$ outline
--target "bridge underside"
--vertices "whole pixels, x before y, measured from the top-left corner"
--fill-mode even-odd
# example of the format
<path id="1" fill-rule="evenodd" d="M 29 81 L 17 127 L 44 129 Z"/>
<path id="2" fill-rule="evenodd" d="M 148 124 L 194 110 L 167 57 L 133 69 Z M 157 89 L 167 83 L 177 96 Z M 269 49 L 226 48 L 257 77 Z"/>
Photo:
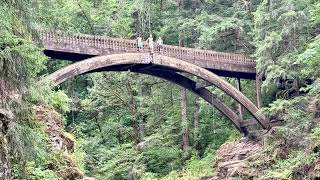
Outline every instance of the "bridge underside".
<path id="1" fill-rule="evenodd" d="M 185 72 L 196 76 L 212 84 L 225 92 L 241 104 L 242 104 L 261 126 L 266 129 L 270 127 L 263 116 L 257 113 L 258 109 L 253 103 L 234 87 L 218 76 L 205 69 L 184 61 L 177 59 L 159 55 L 156 55 L 152 57 L 147 53 L 124 53 L 122 54 L 116 54 L 104 56 L 98 56 L 77 62 L 67 66 L 47 76 L 48 80 L 53 80 L 54 85 L 58 85 L 70 78 L 82 74 L 94 72 L 109 71 L 125 71 L 129 70 L 140 73 L 151 75 L 165 79 L 188 89 L 201 97 L 208 102 L 213 105 L 225 115 L 227 116 L 240 132 L 246 133 L 246 129 L 243 129 L 245 122 L 231 109 L 224 104 L 219 98 L 203 87 L 200 89 L 196 82 L 176 72 Z"/>
<path id="2" fill-rule="evenodd" d="M 84 60 L 90 58 L 97 56 L 88 54 L 67 52 L 52 50 L 44 50 L 45 55 L 51 58 L 65 60 L 76 62 Z M 224 77 L 229 77 L 242 79 L 246 79 L 255 80 L 256 78 L 256 73 L 248 72 L 241 72 L 231 71 L 221 70 L 208 68 L 206 69 L 214 73 L 219 76 Z M 131 66 L 127 64 L 125 65 L 121 65 L 109 67 L 107 67 L 102 71 L 118 71 L 124 69 L 128 69 L 128 66 Z M 139 64 L 135 65 L 134 64 L 130 65 L 133 66 L 138 69 L 148 68 L 148 66 L 144 64 Z M 153 69 L 165 70 L 162 66 L 154 65 L 153 64 Z M 175 71 L 179 72 L 179 69 Z"/>

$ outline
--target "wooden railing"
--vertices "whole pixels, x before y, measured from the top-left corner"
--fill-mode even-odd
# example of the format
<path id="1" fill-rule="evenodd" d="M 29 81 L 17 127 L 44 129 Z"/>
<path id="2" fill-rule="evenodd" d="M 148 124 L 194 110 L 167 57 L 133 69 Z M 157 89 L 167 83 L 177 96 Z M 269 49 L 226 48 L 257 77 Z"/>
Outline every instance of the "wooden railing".
<path id="1" fill-rule="evenodd" d="M 92 47 L 103 48 L 107 48 L 115 52 L 149 52 L 148 43 L 144 42 L 144 46 L 142 50 L 138 51 L 136 43 L 136 40 L 132 40 L 116 38 L 112 38 L 103 36 L 97 36 L 82 34 L 71 34 L 58 31 L 39 31 L 40 37 L 43 42 L 48 42 L 65 43 L 73 45 L 83 45 Z M 155 45 L 154 52 L 159 53 L 166 56 L 177 58 L 184 60 L 204 61 L 210 61 L 222 63 L 226 63 L 244 65 L 248 65 L 255 66 L 255 61 L 242 54 L 237 54 L 218 52 L 198 49 L 167 45 L 163 45 L 159 50 Z"/>

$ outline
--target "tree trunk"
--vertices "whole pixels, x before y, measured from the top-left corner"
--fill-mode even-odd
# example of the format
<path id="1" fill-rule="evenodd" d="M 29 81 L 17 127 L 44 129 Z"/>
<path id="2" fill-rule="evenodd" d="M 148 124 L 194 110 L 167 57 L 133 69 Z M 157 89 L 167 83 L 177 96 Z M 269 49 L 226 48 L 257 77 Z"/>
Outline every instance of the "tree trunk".
<path id="1" fill-rule="evenodd" d="M 131 107 L 131 125 L 133 129 L 134 134 L 133 135 L 134 144 L 137 145 L 140 143 L 140 131 L 139 124 L 138 120 L 137 111 L 135 104 L 134 103 Z"/>
<path id="2" fill-rule="evenodd" d="M 118 144 L 123 144 L 122 133 L 121 129 L 120 127 L 117 131 L 117 137 L 116 135 L 118 142 Z"/>
<path id="3" fill-rule="evenodd" d="M 181 93 L 181 114 L 182 122 L 181 120 L 182 128 L 182 147 L 184 152 L 188 152 L 187 151 L 189 147 L 189 132 L 188 128 L 187 111 L 187 92 L 185 88 L 182 88 Z M 184 47 L 184 36 L 183 32 L 179 32 L 179 45 L 180 47 Z"/>
<path id="4" fill-rule="evenodd" d="M 195 48 L 196 48 L 196 44 L 195 44 L 197 40 L 197 33 L 196 29 L 192 29 L 192 34 L 191 38 L 192 42 L 192 47 Z"/>
<path id="5" fill-rule="evenodd" d="M 97 118 L 95 117 L 93 118 L 98 128 L 100 135 L 103 140 L 105 140 L 102 130 L 101 126 Z"/>
<path id="6" fill-rule="evenodd" d="M 140 120 L 139 123 L 139 129 L 140 141 L 144 139 L 144 130 L 145 132 L 144 127 L 144 123 L 146 119 L 147 118 L 145 114 L 141 114 L 140 118 L 138 119 Z"/>
<path id="7" fill-rule="evenodd" d="M 131 115 L 131 125 L 133 129 L 133 136 L 134 144 L 137 146 L 141 141 L 139 124 L 138 117 L 139 119 L 137 107 L 137 103 L 135 99 L 133 90 L 129 81 L 128 79 L 127 86 L 127 90 L 129 94 L 130 98 L 130 102 L 129 106 Z"/>
<path id="8" fill-rule="evenodd" d="M 185 88 L 184 87 L 181 91 L 181 114 L 182 122 L 181 120 L 182 128 L 182 147 L 184 152 L 186 152 L 188 150 L 189 146 L 189 132 L 188 128 L 187 111 L 187 93 Z"/>
<path id="9" fill-rule="evenodd" d="M 134 20 L 134 26 L 136 35 L 139 36 L 139 35 L 141 36 L 143 35 L 142 31 L 141 20 L 139 11 L 136 11 L 132 13 L 132 16 Z"/>
<path id="10" fill-rule="evenodd" d="M 163 8 L 163 0 L 160 0 L 160 9 L 162 12 Z"/>
<path id="11" fill-rule="evenodd" d="M 173 85 L 170 85 L 170 101 L 172 108 L 174 106 L 174 102 L 173 93 L 173 87 L 174 89 Z"/>
<path id="12" fill-rule="evenodd" d="M 199 115 L 200 111 L 199 96 L 197 96 L 195 97 L 194 112 L 194 120 L 193 125 L 194 131 L 193 129 L 194 133 L 194 146 L 197 150 L 198 149 L 199 143 Z"/>
<path id="13" fill-rule="evenodd" d="M 188 128 L 187 111 L 187 93 L 185 88 L 182 88 L 181 93 L 181 114 L 182 122 L 181 120 L 182 128 L 182 147 L 184 152 L 188 152 L 187 151 L 189 147 L 189 132 Z M 184 36 L 183 32 L 179 32 L 179 45 L 180 47 L 184 47 Z"/>
<path id="14" fill-rule="evenodd" d="M 181 9 L 183 8 L 181 8 L 184 4 L 184 0 L 177 0 L 177 4 L 180 10 Z"/>
<path id="15" fill-rule="evenodd" d="M 184 47 L 184 34 L 185 33 L 181 32 L 179 34 L 179 45 L 180 47 Z"/>

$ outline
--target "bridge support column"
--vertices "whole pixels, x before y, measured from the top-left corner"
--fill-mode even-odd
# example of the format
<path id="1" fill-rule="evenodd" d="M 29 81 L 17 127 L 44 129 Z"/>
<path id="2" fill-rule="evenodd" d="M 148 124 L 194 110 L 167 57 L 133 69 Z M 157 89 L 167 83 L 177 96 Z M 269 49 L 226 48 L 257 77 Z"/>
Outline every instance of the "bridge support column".
<path id="1" fill-rule="evenodd" d="M 242 121 L 243 119 L 243 107 L 239 102 L 238 108 L 239 116 Z M 237 89 L 241 92 L 242 91 L 241 84 L 241 79 L 239 78 L 237 78 Z"/>
<path id="2" fill-rule="evenodd" d="M 259 75 L 257 73 L 256 78 L 256 91 L 257 107 L 260 109 L 262 107 L 262 103 L 261 88 L 261 79 Z"/>

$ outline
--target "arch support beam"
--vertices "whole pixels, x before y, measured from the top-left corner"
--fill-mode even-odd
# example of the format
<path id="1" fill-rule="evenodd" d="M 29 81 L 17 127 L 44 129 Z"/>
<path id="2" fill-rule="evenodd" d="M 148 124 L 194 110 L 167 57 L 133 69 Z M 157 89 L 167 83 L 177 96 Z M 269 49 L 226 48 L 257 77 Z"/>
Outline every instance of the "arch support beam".
<path id="1" fill-rule="evenodd" d="M 205 88 L 197 88 L 196 82 L 182 75 L 175 72 L 173 72 L 157 70 L 147 69 L 149 70 L 135 70 L 131 72 L 135 72 L 149 75 L 161 78 L 167 80 L 171 82 L 187 89 L 195 94 L 199 96 L 212 105 L 228 118 L 230 119 L 233 124 L 240 132 L 245 134 L 245 136 L 247 132 L 244 128 L 246 127 L 241 127 L 241 120 L 239 116 L 229 107 L 223 103 L 221 99 L 217 96 L 215 95 Z"/>
<path id="2" fill-rule="evenodd" d="M 270 127 L 266 120 L 264 116 L 258 113 L 258 108 L 246 97 L 234 87 L 224 80 L 218 76 L 211 72 L 205 69 L 187 62 L 181 60 L 160 55 L 155 55 L 152 58 L 149 54 L 135 53 L 128 53 L 124 54 L 118 54 L 103 56 L 95 57 L 72 64 L 53 73 L 47 76 L 48 80 L 52 80 L 54 85 L 57 85 L 63 82 L 72 77 L 101 68 L 119 65 L 149 64 L 152 63 L 161 66 L 167 67 L 171 69 L 186 72 L 192 74 L 209 82 L 229 95 L 237 101 L 246 108 L 264 129 L 269 129 Z"/>

